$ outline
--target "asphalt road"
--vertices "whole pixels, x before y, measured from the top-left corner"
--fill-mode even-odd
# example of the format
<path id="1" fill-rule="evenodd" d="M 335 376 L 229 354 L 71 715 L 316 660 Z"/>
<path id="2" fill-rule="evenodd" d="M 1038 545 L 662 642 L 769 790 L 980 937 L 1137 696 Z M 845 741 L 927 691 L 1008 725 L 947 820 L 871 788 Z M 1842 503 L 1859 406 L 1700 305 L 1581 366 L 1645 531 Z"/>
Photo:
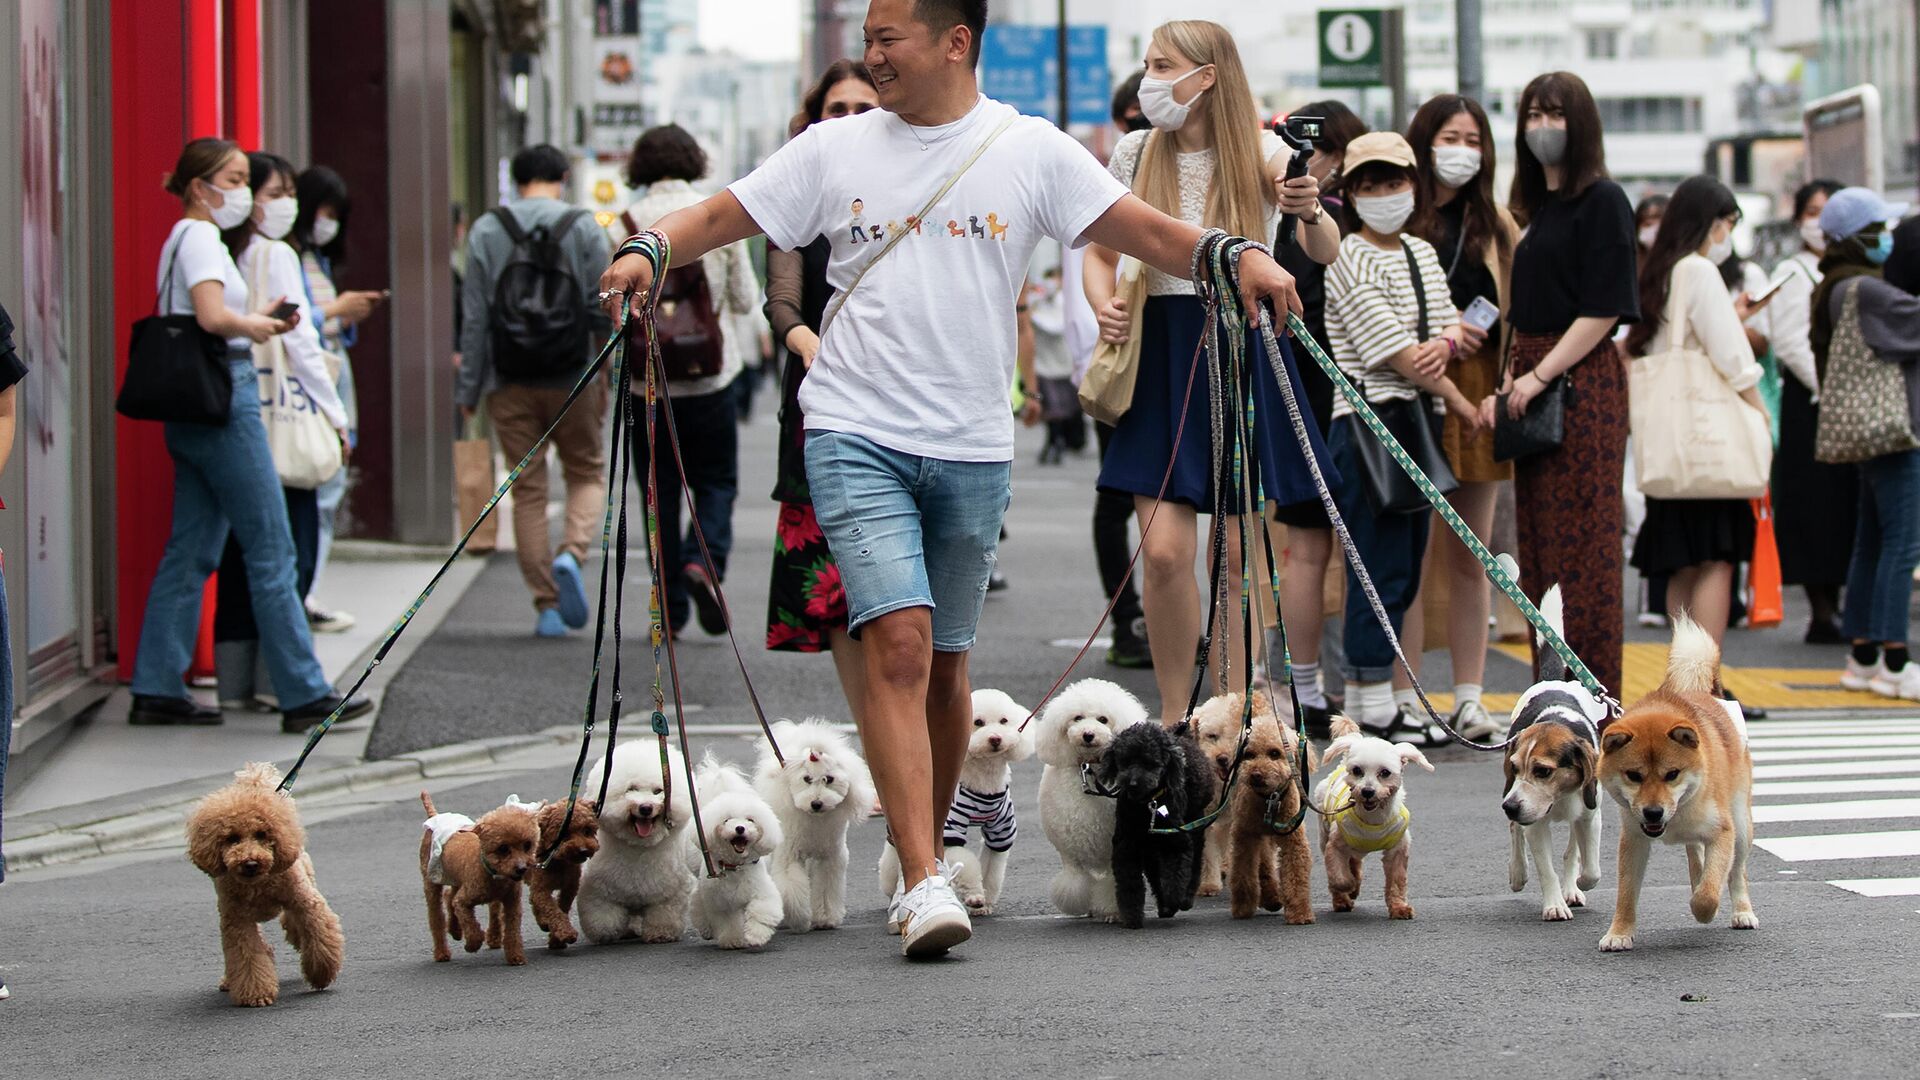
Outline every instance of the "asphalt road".
<path id="1" fill-rule="evenodd" d="M 870 820 L 854 835 L 850 923 L 838 932 L 780 936 L 760 954 L 721 953 L 697 941 L 548 952 L 535 940 L 527 967 L 508 970 L 495 952 L 431 963 L 418 883 L 419 807 L 413 790 L 376 791 L 307 813 L 320 884 L 346 925 L 348 962 L 334 990 L 306 993 L 281 943 L 282 1003 L 269 1010 L 232 1009 L 215 989 L 221 970 L 212 888 L 175 847 L 13 876 L 0 894 L 0 972 L 16 995 L 0 1007 L 0 1075 L 37 1078 L 507 1076 L 1350 1076 L 1909 1076 L 1920 1047 L 1919 898 L 1861 895 L 1828 882 L 1868 878 L 1897 893 L 1919 869 L 1906 841 L 1914 799 L 1848 802 L 1859 760 L 1906 757 L 1920 724 L 1844 719 L 1755 727 L 1782 787 L 1752 864 L 1758 932 L 1692 923 L 1680 851 L 1659 850 L 1643 898 L 1639 949 L 1605 956 L 1595 948 L 1612 907 L 1617 814 L 1606 809 L 1605 878 L 1572 923 L 1542 924 L 1535 895 L 1507 891 L 1498 763 L 1458 748 L 1435 754 L 1437 773 L 1412 778 L 1414 922 L 1387 921 L 1374 863 L 1357 912 L 1334 916 L 1316 869 L 1317 925 L 1291 928 L 1272 915 L 1234 923 L 1218 899 L 1138 932 L 1052 916 L 1045 891 L 1056 861 L 1038 825 L 1035 764 L 1022 765 L 1014 788 L 1024 823 L 1001 908 L 950 961 L 907 965 L 882 929 L 883 905 L 872 872 L 883 830 Z M 501 559 L 389 690 L 381 728 L 442 741 L 577 720 L 587 663 L 581 639 L 536 652 L 520 595 L 488 587 L 512 564 Z M 1088 631 L 1097 589 L 1085 550 L 1088 463 L 1043 471 L 1023 463 L 1004 558 L 1015 589 L 992 598 L 975 670 L 1030 701 L 1056 677 L 1073 650 L 1049 643 Z M 562 795 L 572 754 L 556 749 L 493 772 L 434 784 L 440 807 L 478 813 L 506 798 Z M 776 714 L 840 716 L 830 665 L 823 658 L 769 657 L 749 643 L 748 662 Z M 694 638 L 683 659 L 699 725 L 747 719 L 730 654 L 715 641 Z M 772 526 L 749 481 L 734 580 L 752 597 Z M 708 727 L 693 747 L 745 758 L 752 742 Z M 1907 762 L 1866 790 L 1920 792 L 1920 762 Z M 1096 658 L 1081 673 L 1112 675 Z M 1143 672 L 1120 679 L 1148 692 Z"/>

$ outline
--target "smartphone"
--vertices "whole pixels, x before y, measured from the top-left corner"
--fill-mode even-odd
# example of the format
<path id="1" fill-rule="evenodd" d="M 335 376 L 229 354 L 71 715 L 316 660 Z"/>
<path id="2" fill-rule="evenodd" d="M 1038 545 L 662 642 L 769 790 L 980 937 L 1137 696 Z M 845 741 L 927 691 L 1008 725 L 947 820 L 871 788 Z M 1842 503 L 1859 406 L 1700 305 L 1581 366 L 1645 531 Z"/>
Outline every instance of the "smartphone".
<path id="1" fill-rule="evenodd" d="M 289 300 L 281 303 L 268 313 L 271 318 L 281 321 L 289 319 L 299 312 L 299 304 Z"/>
<path id="2" fill-rule="evenodd" d="M 1764 291 L 1750 298 L 1751 302 L 1756 305 L 1764 303 L 1777 293 L 1782 286 L 1789 280 L 1792 275 L 1791 271 L 1774 279 Z"/>
<path id="3" fill-rule="evenodd" d="M 1482 331 L 1488 330 L 1499 318 L 1498 307 L 1485 298 L 1476 296 L 1461 315 L 1461 321 Z"/>

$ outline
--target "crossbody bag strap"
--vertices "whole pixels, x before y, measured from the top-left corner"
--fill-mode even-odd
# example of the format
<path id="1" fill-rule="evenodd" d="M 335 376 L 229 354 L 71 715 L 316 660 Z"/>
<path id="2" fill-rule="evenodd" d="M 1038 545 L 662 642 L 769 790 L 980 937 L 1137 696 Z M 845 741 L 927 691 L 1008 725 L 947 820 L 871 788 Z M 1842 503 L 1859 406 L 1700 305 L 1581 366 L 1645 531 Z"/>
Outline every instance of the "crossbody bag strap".
<path id="1" fill-rule="evenodd" d="M 935 207 L 982 156 L 987 150 L 1020 116 L 1016 113 L 1004 118 L 926 203 L 916 217 L 924 221 Z M 820 336 L 823 340 L 832 321 L 867 274 L 906 237 L 909 230 L 901 230 L 893 235 L 889 240 L 861 269 L 847 288 L 837 294 L 822 320 Z"/>
<path id="2" fill-rule="evenodd" d="M 1426 296 L 1421 273 L 1413 248 L 1403 237 L 1401 243 L 1408 263 L 1411 282 L 1416 298 L 1418 310 L 1417 321 L 1417 344 L 1423 344 L 1429 339 L 1430 329 Z"/>

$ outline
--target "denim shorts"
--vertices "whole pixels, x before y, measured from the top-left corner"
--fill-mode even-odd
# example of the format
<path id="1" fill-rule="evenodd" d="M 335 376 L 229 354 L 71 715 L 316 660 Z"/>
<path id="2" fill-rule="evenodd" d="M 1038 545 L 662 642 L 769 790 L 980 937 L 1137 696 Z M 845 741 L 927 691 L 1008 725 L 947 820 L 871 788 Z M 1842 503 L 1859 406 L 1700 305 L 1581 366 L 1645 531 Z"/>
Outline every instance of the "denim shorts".
<path id="1" fill-rule="evenodd" d="M 850 634 L 857 638 L 864 623 L 891 612 L 918 607 L 932 608 L 933 648 L 943 652 L 970 651 L 996 559 L 1000 527 L 1011 497 L 1011 462 L 954 462 L 893 451 L 853 434 L 810 430 L 805 443 L 806 470 L 816 516 L 836 562 L 847 596 Z"/>

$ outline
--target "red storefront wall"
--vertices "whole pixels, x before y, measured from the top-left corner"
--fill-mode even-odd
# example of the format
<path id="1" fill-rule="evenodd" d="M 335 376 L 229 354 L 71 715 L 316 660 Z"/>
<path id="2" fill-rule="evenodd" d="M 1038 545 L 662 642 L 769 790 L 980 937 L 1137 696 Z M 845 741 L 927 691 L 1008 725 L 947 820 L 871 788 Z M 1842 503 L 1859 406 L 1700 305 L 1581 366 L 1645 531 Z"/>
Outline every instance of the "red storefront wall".
<path id="1" fill-rule="evenodd" d="M 200 136 L 223 135 L 258 149 L 262 133 L 261 0 L 112 0 L 114 233 L 114 314 L 118 363 L 124 365 L 130 324 L 152 310 L 159 252 L 180 213 L 178 202 L 161 188 L 184 142 Z M 170 529 L 173 473 L 159 424 L 116 419 L 117 615 L 115 633 L 121 678 L 130 678 L 147 593 Z M 204 631 L 196 672 L 211 669 L 210 635 Z M 202 621 L 211 619 L 211 581 Z"/>

